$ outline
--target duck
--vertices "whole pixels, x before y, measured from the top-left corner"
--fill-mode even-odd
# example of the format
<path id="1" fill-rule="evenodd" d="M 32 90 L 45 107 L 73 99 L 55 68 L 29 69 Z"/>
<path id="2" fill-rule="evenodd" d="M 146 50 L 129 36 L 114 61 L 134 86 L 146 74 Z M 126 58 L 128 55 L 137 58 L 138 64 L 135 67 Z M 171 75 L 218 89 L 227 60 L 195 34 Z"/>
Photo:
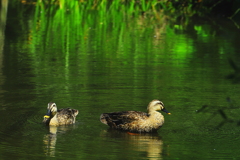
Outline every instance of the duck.
<path id="1" fill-rule="evenodd" d="M 170 115 L 171 113 L 165 109 L 163 102 L 159 100 L 155 99 L 148 104 L 147 111 L 147 113 L 139 111 L 125 111 L 106 113 L 102 113 L 100 116 L 100 120 L 103 124 L 107 125 L 112 129 L 120 130 L 125 131 L 132 133 L 139 133 L 143 132 L 144 133 L 151 132 L 155 132 L 159 129 L 161 128 L 164 123 L 164 116 L 159 112 L 157 111 L 161 111 L 165 112 Z"/>
<path id="2" fill-rule="evenodd" d="M 47 110 L 48 110 L 45 116 L 44 115 L 43 123 L 50 126 L 58 126 L 63 125 L 74 124 L 76 121 L 76 116 L 78 115 L 79 111 L 76 109 L 67 108 L 59 109 L 58 111 L 56 103 L 52 102 L 51 101 L 48 105 Z"/>

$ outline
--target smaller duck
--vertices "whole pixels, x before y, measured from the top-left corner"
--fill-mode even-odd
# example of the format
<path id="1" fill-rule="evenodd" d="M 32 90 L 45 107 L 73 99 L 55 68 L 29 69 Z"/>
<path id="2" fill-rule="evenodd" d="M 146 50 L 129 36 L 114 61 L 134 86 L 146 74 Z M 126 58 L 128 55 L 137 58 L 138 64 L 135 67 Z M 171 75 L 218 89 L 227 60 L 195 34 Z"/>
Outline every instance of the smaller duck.
<path id="1" fill-rule="evenodd" d="M 47 124 L 45 125 L 56 126 L 63 125 L 74 124 L 76 120 L 76 116 L 78 115 L 79 111 L 75 109 L 66 108 L 58 110 L 57 107 L 56 103 L 50 102 L 49 104 L 48 102 L 47 113 L 44 117 L 43 123 Z"/>
<path id="2" fill-rule="evenodd" d="M 119 112 L 105 113 L 101 114 L 100 119 L 102 123 L 107 125 L 114 129 L 127 131 L 132 132 L 152 132 L 156 131 L 161 128 L 164 122 L 164 118 L 162 114 L 156 111 L 160 110 L 165 112 L 168 114 L 172 114 L 164 108 L 164 103 L 158 100 L 152 100 L 147 107 L 148 113 L 137 111 L 125 111 Z"/>

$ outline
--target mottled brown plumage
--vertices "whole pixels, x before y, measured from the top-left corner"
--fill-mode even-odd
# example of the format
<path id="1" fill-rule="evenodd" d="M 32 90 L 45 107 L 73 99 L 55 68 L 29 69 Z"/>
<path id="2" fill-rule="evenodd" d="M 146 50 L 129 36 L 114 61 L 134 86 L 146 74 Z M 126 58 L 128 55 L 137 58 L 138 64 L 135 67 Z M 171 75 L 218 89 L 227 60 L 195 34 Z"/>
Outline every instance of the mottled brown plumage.
<path id="1" fill-rule="evenodd" d="M 114 129 L 123 130 L 133 132 L 152 132 L 156 131 L 162 126 L 164 122 L 164 118 L 162 114 L 158 112 L 157 111 L 157 110 L 161 110 L 169 114 L 171 114 L 164 108 L 164 104 L 160 101 L 158 100 L 154 100 L 149 103 L 149 104 L 147 109 L 148 113 L 137 111 L 125 111 L 119 112 L 105 113 L 101 114 L 100 119 L 101 122 L 109 126 Z"/>
<path id="2" fill-rule="evenodd" d="M 52 103 L 48 103 L 48 108 L 47 106 L 48 111 L 46 115 L 44 117 L 43 123 L 44 123 L 48 125 L 55 126 L 71 124 L 74 124 L 76 120 L 76 116 L 78 115 L 78 110 L 74 109 L 67 108 L 61 109 L 58 110 L 56 104 L 51 102 Z"/>

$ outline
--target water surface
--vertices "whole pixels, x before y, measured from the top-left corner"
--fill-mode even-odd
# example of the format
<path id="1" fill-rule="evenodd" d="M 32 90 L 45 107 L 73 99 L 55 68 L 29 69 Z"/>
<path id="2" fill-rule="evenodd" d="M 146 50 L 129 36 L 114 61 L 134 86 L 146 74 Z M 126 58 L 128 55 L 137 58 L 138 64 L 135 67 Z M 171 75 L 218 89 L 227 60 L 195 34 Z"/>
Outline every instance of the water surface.
<path id="1" fill-rule="evenodd" d="M 238 149 L 239 141 L 239 106 L 238 102 L 239 88 L 239 76 L 229 61 L 237 65 L 240 51 L 239 32 L 232 22 L 226 19 L 221 20 L 213 18 L 211 20 L 204 18 L 189 22 L 188 27 L 178 28 L 184 25 L 176 21 L 174 23 L 166 22 L 159 24 L 144 25 L 148 20 L 137 17 L 132 20 L 139 23 L 124 22 L 123 24 L 115 22 L 115 27 L 110 23 L 98 25 L 87 22 L 77 28 L 82 31 L 73 30 L 66 32 L 62 30 L 56 30 L 53 22 L 54 18 L 50 16 L 49 27 L 44 29 L 36 19 L 34 11 L 29 11 L 33 15 L 14 18 L 10 12 L 6 15 L 7 21 L 3 29 L 4 37 L 1 41 L 3 47 L 1 51 L 0 90 L 0 121 L 1 125 L 0 134 L 0 145 L 1 159 L 28 159 L 32 158 L 37 159 L 52 157 L 68 159 L 188 159 L 239 159 Z M 162 113 L 165 117 L 165 125 L 155 134 L 130 135 L 123 132 L 113 131 L 99 121 L 100 114 L 106 112 L 130 110 L 146 111 L 147 104 L 154 99 L 161 99 L 172 115 Z M 76 125 L 56 127 L 48 127 L 40 124 L 49 101 L 56 103 L 59 108 L 70 107 L 80 110 Z M 15 9 L 10 7 L 9 11 Z"/>

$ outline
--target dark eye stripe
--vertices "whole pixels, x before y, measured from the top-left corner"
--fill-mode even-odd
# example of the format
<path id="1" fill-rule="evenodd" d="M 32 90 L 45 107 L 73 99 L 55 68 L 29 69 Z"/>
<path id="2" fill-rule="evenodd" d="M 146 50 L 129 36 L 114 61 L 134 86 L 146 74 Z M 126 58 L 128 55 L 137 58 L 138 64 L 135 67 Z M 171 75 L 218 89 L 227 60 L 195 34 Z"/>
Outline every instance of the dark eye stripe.
<path id="1" fill-rule="evenodd" d="M 158 104 L 161 104 L 163 106 L 165 105 L 161 102 Z"/>
<path id="2" fill-rule="evenodd" d="M 163 106 L 165 105 L 161 102 L 159 102 L 154 105 L 157 105 L 159 104 Z"/>

